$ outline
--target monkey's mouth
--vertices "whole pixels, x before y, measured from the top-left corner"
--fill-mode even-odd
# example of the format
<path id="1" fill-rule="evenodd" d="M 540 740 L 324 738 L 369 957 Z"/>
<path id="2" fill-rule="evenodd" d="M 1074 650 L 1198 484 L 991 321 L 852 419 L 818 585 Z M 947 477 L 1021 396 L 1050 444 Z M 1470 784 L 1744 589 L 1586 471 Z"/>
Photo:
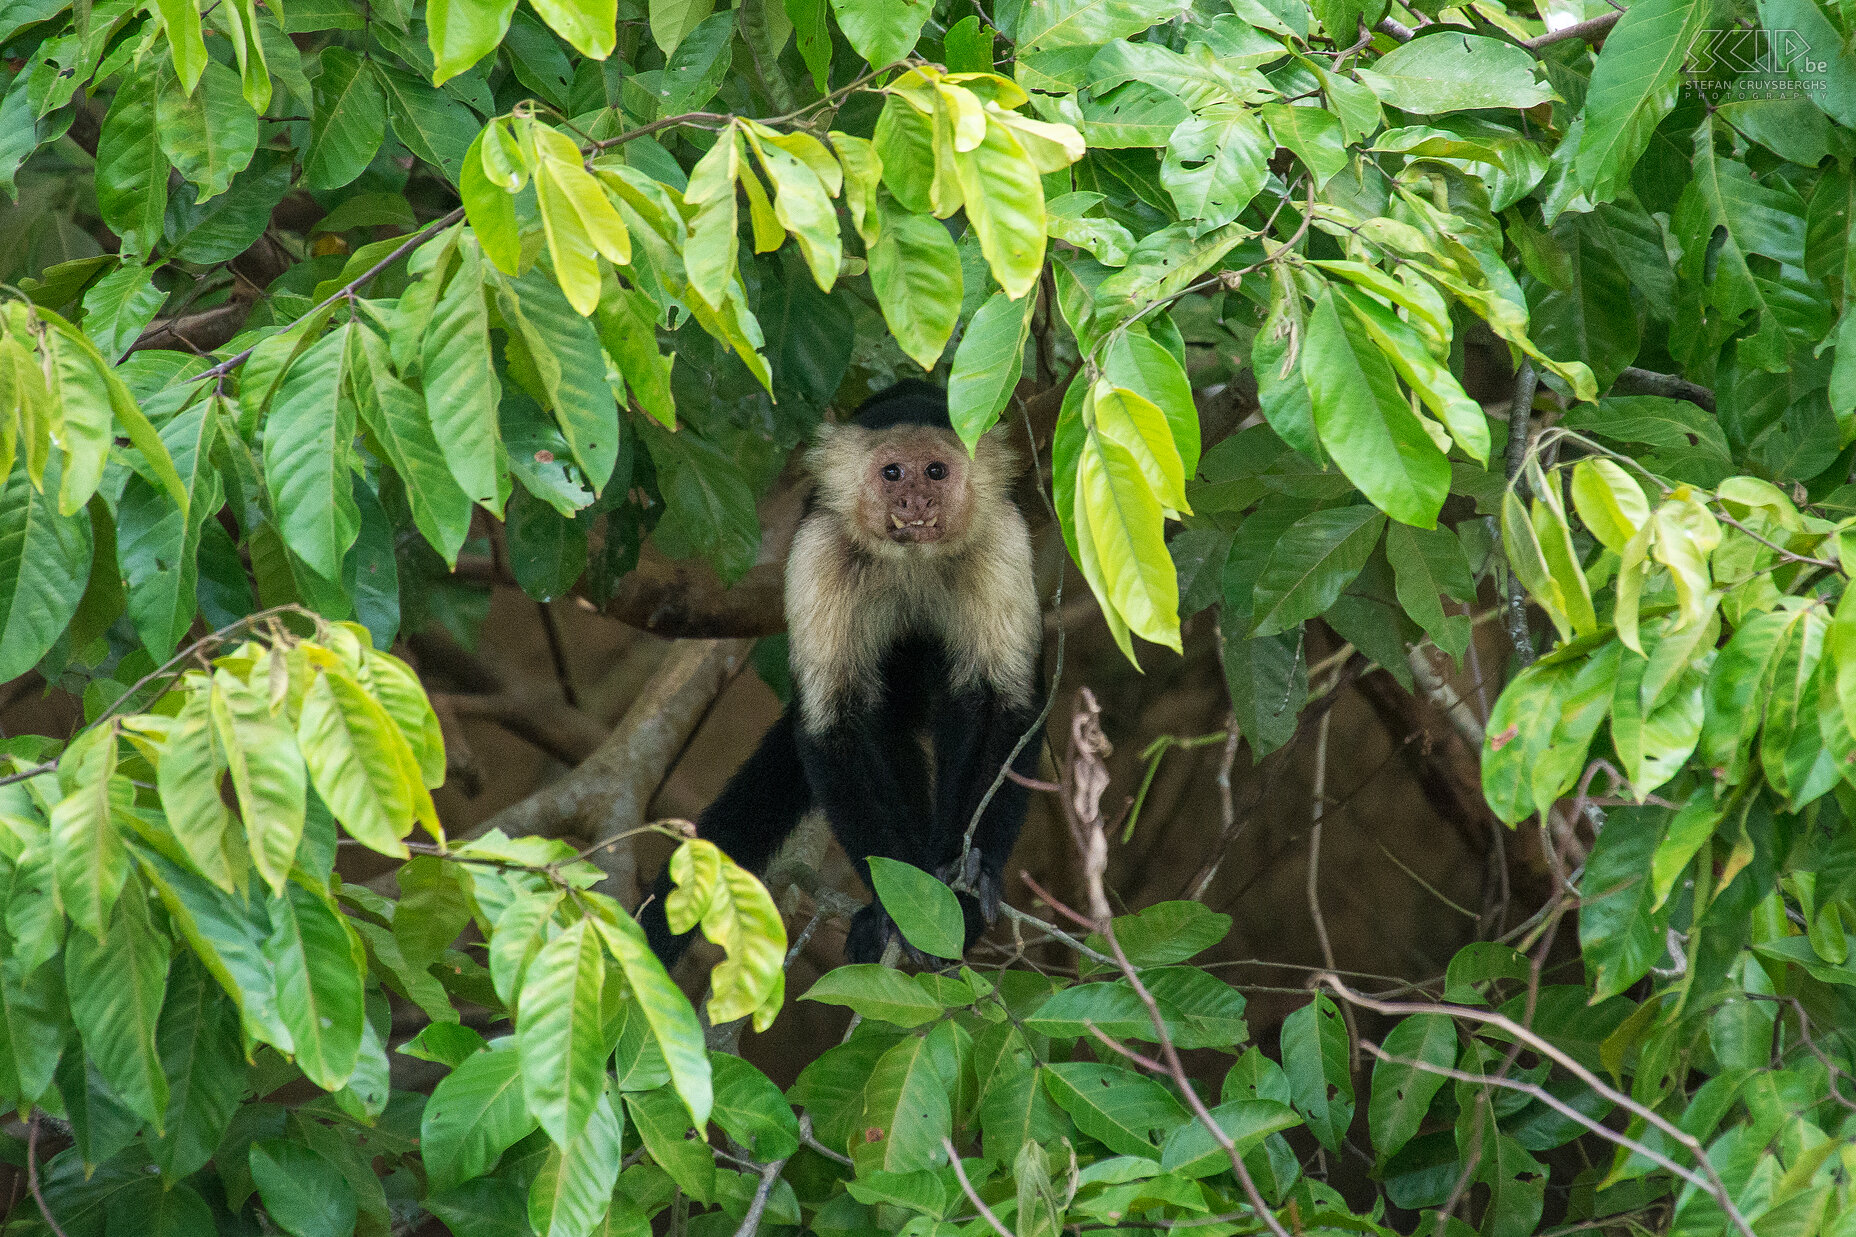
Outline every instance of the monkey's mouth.
<path id="1" fill-rule="evenodd" d="M 941 539 L 944 530 L 940 527 L 938 514 L 923 519 L 904 520 L 901 516 L 891 513 L 891 525 L 888 534 L 892 542 L 904 544 L 933 542 Z"/>

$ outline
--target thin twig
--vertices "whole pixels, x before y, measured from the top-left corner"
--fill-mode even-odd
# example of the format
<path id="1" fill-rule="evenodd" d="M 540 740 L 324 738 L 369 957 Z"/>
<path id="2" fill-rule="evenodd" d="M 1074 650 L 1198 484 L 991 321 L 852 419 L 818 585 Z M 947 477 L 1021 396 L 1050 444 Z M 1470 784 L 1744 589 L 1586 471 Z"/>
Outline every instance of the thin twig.
<path id="1" fill-rule="evenodd" d="M 1109 945 L 1124 976 L 1146 1009 L 1159 1041 L 1167 1073 L 1187 1100 L 1196 1117 L 1225 1151 L 1238 1181 L 1254 1211 L 1276 1237 L 1290 1237 L 1289 1232 L 1269 1207 L 1231 1138 L 1210 1114 L 1186 1074 L 1156 1001 L 1126 956 L 1114 934 L 1112 921 L 1104 919 L 1098 929 Z M 1100 874 L 1091 872 L 1091 880 L 1100 880 Z"/>
<path id="2" fill-rule="evenodd" d="M 28 1121 L 28 1136 L 26 1154 L 26 1164 L 29 1190 L 39 1208 L 45 1223 L 56 1237 L 67 1237 L 47 1204 L 41 1189 L 37 1167 L 36 1144 L 40 1126 L 41 1113 L 34 1108 Z"/>
<path id="3" fill-rule="evenodd" d="M 1484 1086 L 1493 1086 L 1529 1095 L 1608 1141 L 1641 1155 L 1705 1192 L 1712 1193 L 1712 1187 L 1706 1179 L 1638 1141 L 1611 1129 L 1578 1110 L 1543 1087 L 1502 1076 L 1478 1074 L 1387 1053 L 1379 1045 L 1363 1040 L 1361 1045 L 1374 1057 L 1387 1063 L 1417 1069 L 1457 1081 Z"/>
<path id="4" fill-rule="evenodd" d="M 350 298 L 374 278 L 427 239 L 463 220 L 466 210 L 461 206 L 416 232 L 364 273 L 335 291 L 294 320 L 284 331 L 290 330 L 343 300 Z M 254 345 L 195 376 L 194 381 L 201 381 L 223 377 L 249 360 L 258 345 Z"/>
<path id="5" fill-rule="evenodd" d="M 1338 968 L 1320 903 L 1318 885 L 1326 783 L 1328 742 L 1333 710 L 1324 710 L 1317 725 L 1314 761 L 1311 821 L 1306 879 L 1306 898 L 1324 961 L 1330 969 Z"/>
<path id="6" fill-rule="evenodd" d="M 564 644 L 557 620 L 548 601 L 537 601 L 536 606 L 546 639 L 555 676 L 563 696 L 569 706 L 576 708 L 582 707 L 568 664 Z"/>
<path id="7" fill-rule="evenodd" d="M 1001 910 L 1008 918 L 1041 929 L 1077 952 L 1103 965 L 1114 966 L 1114 960 L 1089 947 L 1081 941 L 1046 921 L 1019 910 L 1009 904 L 1001 904 Z M 1054 906 L 1054 901 L 1033 880 L 1027 872 L 1020 871 L 1021 880 L 1039 897 Z"/>
<path id="8" fill-rule="evenodd" d="M 1378 1013 L 1397 1016 L 1421 1013 L 1439 1013 L 1487 1025 L 1509 1036 L 1518 1047 L 1523 1046 L 1555 1062 L 1603 1098 L 1651 1124 L 1690 1153 L 1707 1177 L 1706 1189 L 1744 1237 L 1755 1237 L 1753 1230 L 1737 1207 L 1699 1140 L 1651 1108 L 1614 1089 L 1556 1045 L 1515 1020 L 1497 1012 L 1465 1006 L 1430 1002 L 1392 1002 L 1377 1000 L 1352 991 L 1337 976 L 1330 973 L 1315 977 L 1314 984 L 1327 987 L 1343 1000 Z"/>
<path id="9" fill-rule="evenodd" d="M 748 1210 L 734 1237 L 755 1237 L 770 1197 L 771 1191 L 786 1163 L 787 1157 L 761 1166 L 758 1187 Z"/>
<path id="10" fill-rule="evenodd" d="M 957 1150 L 949 1137 L 944 1136 L 942 1142 L 962 1190 L 999 1237 L 1014 1237 L 1013 1233 L 1003 1225 L 997 1216 L 980 1197 L 967 1176 Z"/>
<path id="11" fill-rule="evenodd" d="M 1511 403 L 1508 422 L 1508 438 L 1505 461 L 1507 482 L 1511 488 L 1520 486 L 1519 476 L 1525 463 L 1530 433 L 1531 410 L 1538 383 L 1538 376 L 1531 362 L 1524 360 L 1516 376 L 1515 394 Z M 1523 667 L 1530 666 L 1537 658 L 1528 625 L 1525 590 L 1509 559 L 1507 576 L 1508 633 L 1518 659 Z"/>
<path id="12" fill-rule="evenodd" d="M 828 1147 L 818 1140 L 815 1134 L 811 1114 L 803 1110 L 798 1117 L 800 1140 L 802 1144 L 827 1158 L 846 1166 L 855 1166 L 850 1157 Z"/>

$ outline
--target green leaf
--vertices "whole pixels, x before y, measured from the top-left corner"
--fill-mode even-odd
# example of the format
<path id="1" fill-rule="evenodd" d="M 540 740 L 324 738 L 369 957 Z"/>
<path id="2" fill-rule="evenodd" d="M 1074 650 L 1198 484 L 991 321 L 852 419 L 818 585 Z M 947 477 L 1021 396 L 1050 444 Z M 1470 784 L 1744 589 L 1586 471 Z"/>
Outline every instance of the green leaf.
<path id="1" fill-rule="evenodd" d="M 1133 914 L 1114 917 L 1112 924 L 1117 942 L 1131 963 L 1138 968 L 1160 967 L 1185 961 L 1224 939 L 1231 929 L 1231 916 L 1211 911 L 1201 903 L 1190 901 L 1168 901 L 1155 904 Z M 1099 951 L 1106 952 L 1106 942 L 1092 933 L 1088 943 Z"/>
<path id="2" fill-rule="evenodd" d="M 293 1039 L 296 1064 L 310 1080 L 327 1091 L 339 1090 L 355 1070 L 362 1038 L 365 961 L 361 945 L 338 912 L 320 896 L 292 882 L 267 904 L 273 930 L 263 949 L 275 970 L 279 1012 Z"/>
<path id="3" fill-rule="evenodd" d="M 105 722 L 82 733 L 59 757 L 58 780 L 63 796 L 50 812 L 50 830 L 60 902 L 72 922 L 96 939 L 102 937 L 127 875 L 127 857 L 117 822 L 118 796 L 130 788 L 116 778 L 118 730 L 114 722 Z"/>
<path id="4" fill-rule="evenodd" d="M 787 1158 L 799 1148 L 799 1127 L 797 1117 L 779 1089 L 762 1072 L 738 1056 L 712 1052 L 710 1058 L 715 1080 L 715 1103 L 712 1116 L 716 1124 L 747 1151 L 750 1157 L 764 1163 Z"/>
<path id="5" fill-rule="evenodd" d="M 870 280 L 884 317 L 902 350 L 925 370 L 932 370 L 942 353 L 956 323 L 963 294 L 959 253 L 944 226 L 928 215 L 881 210 L 881 235 L 868 254 Z"/>
<path id="6" fill-rule="evenodd" d="M 243 96 L 241 79 L 232 68 L 208 60 L 196 91 L 183 86 L 179 79 L 165 75 L 155 99 L 156 125 L 162 149 L 175 169 L 198 187 L 196 202 L 203 202 L 225 192 L 234 176 L 250 164 L 259 136 L 258 116 Z"/>
<path id="7" fill-rule="evenodd" d="M 150 917 L 146 899 L 139 882 L 128 882 L 116 902 L 106 931 L 98 938 L 79 931 L 66 938 L 65 977 L 72 1018 L 83 1040 L 84 1052 L 123 1104 L 160 1133 L 169 1097 L 168 1085 L 155 1039 L 169 970 L 170 944 Z"/>
<path id="8" fill-rule="evenodd" d="M 1136 392 L 1112 385 L 1108 378 L 1097 383 L 1090 401 L 1098 436 L 1123 448 L 1136 463 L 1150 491 L 1160 500 L 1164 512 L 1189 511 L 1185 491 L 1186 473 L 1172 426 L 1160 408 Z"/>
<path id="9" fill-rule="evenodd" d="M 1368 1117 L 1373 1146 L 1382 1161 L 1389 1160 L 1419 1132 L 1434 1097 L 1448 1079 L 1434 1070 L 1454 1068 L 1457 1057 L 1456 1025 L 1444 1014 L 1420 1014 L 1405 1018 L 1387 1033 L 1381 1046 L 1388 1059 L 1378 1059 L 1373 1067 Z"/>
<path id="10" fill-rule="evenodd" d="M 1262 187 L 1269 174 L 1267 163 L 1274 146 L 1251 107 L 1233 103 L 1217 104 L 1179 125 L 1165 141 L 1166 151 L 1159 174 L 1183 217 L 1192 220 L 1200 232 L 1209 230 L 1234 220 Z"/>
<path id="11" fill-rule="evenodd" d="M 1395 519 L 1424 528 L 1433 528 L 1450 483 L 1448 459 L 1421 426 L 1398 387 L 1392 365 L 1353 314 L 1343 315 L 1331 290 L 1322 296 L 1311 313 L 1301 358 L 1301 371 L 1308 388 L 1314 421 L 1322 443 L 1343 472 L 1377 506 Z"/>
<path id="12" fill-rule="evenodd" d="M 347 333 L 361 328 L 352 323 L 310 345 L 288 368 L 277 388 L 264 437 L 264 471 L 286 544 L 313 570 L 327 580 L 340 580 L 342 559 L 358 534 L 360 516 L 352 495 L 349 462 L 355 431 L 353 403 L 341 397 Z"/>
<path id="13" fill-rule="evenodd" d="M 1482 758 L 1482 785 L 1485 798 L 1500 819 L 1513 825 L 1535 811 L 1531 780 L 1533 765 L 1551 738 L 1551 719 L 1558 717 L 1577 667 L 1562 663 L 1538 665 L 1522 670 L 1501 694 L 1491 712 Z"/>
<path id="14" fill-rule="evenodd" d="M 793 27 L 794 41 L 818 92 L 827 93 L 833 41 L 826 20 L 826 0 L 784 0 L 784 10 Z"/>
<path id="15" fill-rule="evenodd" d="M 1122 1066 L 1082 1062 L 1057 1062 L 1039 1069 L 1050 1095 L 1076 1121 L 1078 1128 L 1116 1153 L 1157 1159 L 1166 1133 L 1188 1117 L 1180 1103 L 1157 1082 Z"/>
<path id="16" fill-rule="evenodd" d="M 21 976 L 17 962 L 0 968 L 0 1013 L 9 1050 L 0 1064 L 0 1084 L 7 1086 L 9 1095 L 40 1096 L 51 1086 L 69 1030 L 62 976 L 56 967 L 42 965 Z"/>
<path id="17" fill-rule="evenodd" d="M 1001 288 L 1014 299 L 1025 295 L 1037 281 L 1043 269 L 1047 236 L 1043 188 L 1038 169 L 1010 128 L 995 114 L 987 115 L 984 140 L 972 150 L 953 153 L 955 173 L 964 201 L 968 223 L 979 236 L 981 250 Z"/>
<path id="18" fill-rule="evenodd" d="M 686 427 L 673 435 L 654 429 L 645 436 L 666 508 L 653 533 L 658 544 L 684 556 L 700 552 L 709 558 L 726 581 L 736 581 L 753 566 L 760 546 L 760 523 L 754 507 L 752 487 L 736 462 L 717 445 Z"/>
<path id="19" fill-rule="evenodd" d="M 1132 391 L 1159 408 L 1166 418 L 1185 479 L 1195 476 L 1200 456 L 1201 430 L 1191 385 L 1181 361 L 1153 336 L 1127 330 L 1111 337 L 1104 361 L 1104 373 L 1113 385 Z"/>
<path id="20" fill-rule="evenodd" d="M 498 404 L 501 386 L 492 366 L 489 318 L 483 295 L 484 271 L 475 247 L 468 244 L 459 246 L 459 267 L 437 302 L 424 338 L 421 370 L 432 432 L 452 476 L 469 500 L 498 512 Z"/>
<path id="21" fill-rule="evenodd" d="M 863 1111 L 858 1126 L 862 1137 L 854 1138 L 850 1149 L 860 1177 L 873 1171 L 902 1172 L 934 1170 L 947 1161 L 942 1140 L 952 1134 L 953 1116 L 949 1097 L 954 1086 L 937 1067 L 935 1052 L 929 1037 L 908 1036 L 895 1043 L 878 1059 L 865 1087 Z"/>
<path id="22" fill-rule="evenodd" d="M 645 1148 L 655 1162 L 686 1194 L 706 1204 L 715 1198 L 716 1162 L 707 1145 L 693 1135 L 687 1111 L 670 1090 L 659 1089 L 625 1096 L 626 1108 Z"/>
<path id="23" fill-rule="evenodd" d="M 1318 1142 L 1332 1151 L 1338 1149 L 1354 1113 L 1354 1094 L 1349 1065 L 1349 1040 L 1347 1028 L 1334 1004 L 1324 995 L 1317 994 L 1314 1000 L 1291 1013 L 1281 1027 L 1281 1054 L 1295 1109 L 1303 1115 Z"/>
<path id="24" fill-rule="evenodd" d="M 313 79 L 314 105 L 309 142 L 303 153 L 303 180 L 313 189 L 335 189 L 355 181 L 373 160 L 385 136 L 386 101 L 375 67 L 345 48 L 331 45 L 322 51 L 317 75 Z"/>
<path id="25" fill-rule="evenodd" d="M 684 37 L 668 55 L 659 91 L 659 113 L 663 116 L 678 115 L 704 107 L 713 98 L 729 71 L 736 24 L 736 12 L 726 11 L 709 15 Z"/>
<path id="26" fill-rule="evenodd" d="M 184 90 L 191 93 L 209 62 L 204 44 L 200 12 L 194 0 L 155 0 L 154 7 L 164 31 L 174 69 Z"/>
<path id="27" fill-rule="evenodd" d="M 34 666 L 52 646 L 76 612 L 89 571 L 92 552 L 92 524 L 85 513 L 61 514 L 56 499 L 63 467 L 62 454 L 54 451 L 46 462 L 44 491 L 34 488 L 23 458 L 0 487 L 0 677 L 0 683 L 16 679 Z"/>
<path id="28" fill-rule="evenodd" d="M 964 951 L 965 935 L 964 918 L 957 899 L 946 885 L 921 869 L 900 861 L 873 855 L 869 861 L 872 882 L 876 895 L 907 941 L 924 953 L 934 957 L 958 959 Z"/>
<path id="29" fill-rule="evenodd" d="M 1652 864 L 1671 814 L 1663 808 L 1627 807 L 1608 811 L 1606 827 L 1592 851 L 1581 879 L 1580 946 L 1591 978 L 1592 1004 L 1625 991 L 1643 977 L 1665 955 L 1670 908 L 1652 909 L 1656 898 L 1651 876 Z"/>
<path id="30" fill-rule="evenodd" d="M 649 22 L 652 39 L 668 58 L 677 47 L 713 10 L 715 0 L 649 0 Z"/>
<path id="31" fill-rule="evenodd" d="M 530 131 L 539 158 L 534 170 L 537 208 L 557 283 L 574 310 L 583 316 L 591 314 L 600 299 L 599 256 L 619 265 L 630 261 L 630 238 L 623 221 L 597 181 L 585 170 L 580 152 L 572 139 L 555 131 L 537 127 Z"/>
<path id="32" fill-rule="evenodd" d="M 528 1191 L 528 1220 L 538 1237 L 589 1237 L 598 1231 L 609 1207 L 616 1209 L 622 1204 L 613 1192 L 619 1175 L 623 1126 L 608 1095 L 601 1094 L 586 1124 L 568 1145 L 551 1147 Z"/>
<path id="33" fill-rule="evenodd" d="M 1340 119 L 1324 108 L 1310 103 L 1305 105 L 1266 104 L 1259 110 L 1277 144 L 1291 151 L 1314 177 L 1317 190 L 1322 189 L 1331 178 L 1345 168 L 1348 158 Z"/>
<path id="34" fill-rule="evenodd" d="M 1842 40 L 1837 28 L 1820 8 L 1797 0 L 1764 0 L 1757 6 L 1761 24 L 1772 37 L 1797 39 L 1796 48 L 1808 49 L 1807 55 L 1794 52 L 1778 57 L 1784 71 L 1800 86 L 1800 94 L 1786 102 L 1801 102 L 1806 99 L 1842 127 L 1856 126 L 1856 89 L 1852 88 L 1851 74 L 1856 71 L 1849 49 Z M 1809 164 L 1816 160 L 1792 160 Z"/>
<path id="35" fill-rule="evenodd" d="M 440 168 L 453 185 L 462 185 L 465 156 L 480 130 L 477 119 L 467 106 L 422 80 L 393 67 L 376 63 L 375 69 L 395 136 L 418 159 Z"/>
<path id="36" fill-rule="evenodd" d="M 676 428 L 676 409 L 671 377 L 676 353 L 660 353 L 657 341 L 657 308 L 647 294 L 613 280 L 604 286 L 601 303 L 594 318 L 604 349 L 621 370 L 630 398 L 646 413 L 668 429 Z"/>
<path id="37" fill-rule="evenodd" d="M 348 394 L 357 408 L 361 422 L 381 446 L 403 486 L 415 525 L 448 564 L 454 564 L 470 529 L 471 499 L 457 481 L 445 445 L 461 453 L 458 443 L 463 432 L 476 430 L 467 416 L 453 418 L 466 424 L 456 433 L 448 433 L 441 442 L 422 396 L 392 374 L 385 344 L 375 332 L 360 330 L 350 334 L 347 362 Z M 445 390 L 456 412 L 459 404 L 476 404 L 479 390 L 459 391 L 453 385 L 458 375 L 452 371 L 439 378 L 428 368 L 425 372 L 425 386 L 428 396 L 437 388 Z M 494 447 L 494 425 L 490 445 Z"/>
<path id="38" fill-rule="evenodd" d="M 520 334 L 540 379 L 542 402 L 549 408 L 570 445 L 574 459 L 597 492 L 612 476 L 619 452 L 620 436 L 616 398 L 605 378 L 607 363 L 594 327 L 571 306 L 557 285 L 536 268 L 518 279 L 499 282 L 499 304 L 514 333 Z"/>
<path id="39" fill-rule="evenodd" d="M 473 1029 L 455 1023 L 432 1022 L 396 1050 L 406 1055 L 445 1066 L 453 1071 L 473 1056 L 486 1051 L 486 1042 L 483 1036 Z M 425 1111 L 430 1111 L 429 1102 Z M 422 1134 L 422 1144 L 426 1141 Z"/>
<path id="40" fill-rule="evenodd" d="M 154 115 L 161 76 L 151 68 L 126 76 L 116 91 L 98 137 L 95 181 L 98 210 L 104 221 L 121 240 L 124 256 L 148 256 L 162 235 L 167 204 L 168 163 Z M 191 0 L 165 0 L 169 4 L 194 12 Z M 195 11 L 195 39 L 199 38 Z M 202 47 L 201 64 L 206 63 Z"/>
<path id="41" fill-rule="evenodd" d="M 420 1119 L 420 1152 L 432 1191 L 441 1192 L 480 1175 L 495 1165 L 502 1153 L 538 1127 L 526 1108 L 518 1050 L 513 1042 L 503 1041 L 485 1051 L 471 1054 L 436 1085 Z"/>
<path id="42" fill-rule="evenodd" d="M 1093 94 L 1086 100 L 1082 115 L 1082 130 L 1089 146 L 1098 149 L 1115 149 L 1164 147 L 1175 130 L 1193 123 L 1192 112 L 1177 96 L 1144 80 L 1134 80 L 1099 95 Z M 1194 155 L 1195 160 L 1204 158 L 1210 139 L 1203 137 L 1193 144 L 1201 153 Z M 1207 124 L 1203 129 L 1223 128 Z"/>
<path id="43" fill-rule="evenodd" d="M 378 852 L 403 859 L 408 853 L 400 839 L 410 832 L 414 819 L 414 788 L 407 783 L 406 769 L 417 767 L 402 735 L 382 708 L 348 677 L 332 670 L 318 675 L 305 691 L 297 731 L 298 743 L 318 794 L 350 835 Z"/>
<path id="44" fill-rule="evenodd" d="M 559 1148 L 566 1148 L 580 1137 L 601 1095 L 606 1044 L 601 1024 L 600 1001 L 605 975 L 599 938 L 584 918 L 545 944 L 527 969 L 522 989 L 516 1039 L 528 1108 Z"/>
<path id="45" fill-rule="evenodd" d="M 1555 98 L 1552 88 L 1535 80 L 1533 56 L 1515 44 L 1457 29 L 1416 37 L 1383 55 L 1358 74 L 1382 102 L 1405 111 L 1426 114 L 1493 108 L 1526 109 Z"/>
<path id="46" fill-rule="evenodd" d="M 929 0 L 831 0 L 831 6 L 841 29 L 854 50 L 874 68 L 885 68 L 905 59 L 914 48 L 923 25 L 935 6 Z"/>
<path id="47" fill-rule="evenodd" d="M 1395 590 L 1400 605 L 1432 638 L 1438 647 L 1454 656 L 1461 656 L 1471 635 L 1467 619 L 1462 614 L 1446 613 L 1439 595 L 1463 602 L 1474 602 L 1477 590 L 1459 538 L 1447 529 L 1421 530 L 1396 522 L 1388 528 L 1386 543 L 1387 557 L 1395 573 Z"/>
<path id="48" fill-rule="evenodd" d="M 154 268 L 125 263 L 93 285 L 84 295 L 82 327 L 108 361 L 116 363 L 153 320 L 167 299 L 167 294 L 154 284 Z"/>
<path id="49" fill-rule="evenodd" d="M 1240 1155 L 1248 1154 L 1268 1136 L 1301 1124 L 1302 1120 L 1288 1104 L 1268 1099 L 1239 1098 L 1227 1101 L 1210 1110 L 1211 1118 L 1236 1147 Z M 1230 1168 L 1229 1154 L 1200 1120 L 1190 1119 L 1166 1137 L 1160 1160 L 1162 1170 L 1188 1178 L 1207 1177 Z"/>
<path id="50" fill-rule="evenodd" d="M 1650 144 L 1654 131 L 1676 102 L 1683 67 L 1713 9 L 1711 0 L 1643 0 L 1630 6 L 1605 39 L 1592 72 L 1580 118 L 1585 121 L 1573 161 L 1578 183 L 1592 203 L 1612 201 L 1627 185 L 1630 172 Z"/>
<path id="51" fill-rule="evenodd" d="M 908 976 L 893 968 L 870 964 L 851 964 L 834 969 L 821 976 L 800 999 L 848 1007 L 860 1016 L 906 1028 L 921 1026 L 940 1017 L 945 1007 Z"/>
<path id="52" fill-rule="evenodd" d="M 571 3 L 560 0 L 541 0 L 534 5 L 535 11 L 551 28 L 581 53 L 596 60 L 604 60 L 612 53 L 616 39 L 617 9 L 616 0 L 588 0 Z"/>
<path id="53" fill-rule="evenodd" d="M 1395 371 L 1447 428 L 1453 441 L 1477 463 L 1486 463 L 1490 445 L 1488 417 L 1467 394 L 1447 365 L 1436 357 L 1416 331 L 1388 307 L 1355 289 L 1336 285 L 1332 294 L 1343 300 Z M 1405 286 L 1385 280 L 1396 289 Z"/>
<path id="54" fill-rule="evenodd" d="M 210 681 L 189 694 L 169 729 L 156 764 L 156 781 L 171 830 L 198 871 L 227 893 L 236 893 L 242 863 L 236 867 L 227 852 L 227 832 L 232 818 L 220 794 L 226 759 L 214 728 L 212 703 L 218 689 Z"/>
<path id="55" fill-rule="evenodd" d="M 715 1098 L 715 1084 L 697 1015 L 644 939 L 644 931 L 631 916 L 601 914 L 594 920 L 610 954 L 625 972 L 625 982 L 636 997 L 676 1089 L 696 1127 L 708 1121 Z"/>
<path id="56" fill-rule="evenodd" d="M 150 1153 L 168 1182 L 187 1177 L 205 1165 L 219 1146 L 244 1093 L 248 1071 L 239 1049 L 237 1007 L 220 991 L 204 966 L 183 950 L 172 967 L 155 1039 L 169 1095 L 160 1138 L 151 1142 Z"/>
<path id="57" fill-rule="evenodd" d="M 1102 44 L 1142 33 L 1157 23 L 1179 16 L 1188 7 L 1184 0 L 1050 0 L 1046 3 L 1026 4 L 1020 14 L 1017 29 L 1011 34 L 1022 48 L 1054 48 Z"/>
<path id="58" fill-rule="evenodd" d="M 690 839 L 673 851 L 668 870 L 677 887 L 667 898 L 666 911 L 672 932 L 684 932 L 699 923 L 707 939 L 726 948 L 728 957 L 711 972 L 712 994 L 706 1010 L 714 1026 L 752 1013 L 756 1029 L 765 1030 L 783 1003 L 786 938 L 781 917 L 762 883 L 713 844 L 701 839 Z"/>
<path id="59" fill-rule="evenodd" d="M 268 1216 L 291 1237 L 347 1237 L 354 1230 L 357 1208 L 354 1191 L 335 1164 L 303 1143 L 276 1139 L 251 1142 L 247 1159 L 251 1176 Z"/>
<path id="60" fill-rule="evenodd" d="M 1132 631 L 1156 643 L 1179 650 L 1177 580 L 1164 549 L 1162 508 L 1128 449 L 1104 435 L 1088 433 L 1080 457 L 1075 500 L 1077 526 L 1087 525 L 1092 558 L 1100 579 L 1091 578 L 1092 587 Z"/>
<path id="61" fill-rule="evenodd" d="M 1268 636 L 1288 629 L 1325 611 L 1361 570 L 1374 549 L 1386 521 L 1377 510 L 1363 505 L 1317 511 L 1297 521 L 1274 549 L 1255 586 L 1252 636 Z"/>
<path id="62" fill-rule="evenodd" d="M 498 124 L 494 123 L 474 139 L 464 155 L 459 181 L 459 191 L 473 235 L 482 247 L 482 251 L 498 269 L 508 274 L 515 274 L 521 267 L 521 238 L 513 197 L 505 185 L 492 181 L 485 169 L 483 152 L 486 139 L 500 142 Z M 442 271 L 430 271 L 426 278 L 437 278 Z M 479 296 L 483 292 L 478 280 Z"/>

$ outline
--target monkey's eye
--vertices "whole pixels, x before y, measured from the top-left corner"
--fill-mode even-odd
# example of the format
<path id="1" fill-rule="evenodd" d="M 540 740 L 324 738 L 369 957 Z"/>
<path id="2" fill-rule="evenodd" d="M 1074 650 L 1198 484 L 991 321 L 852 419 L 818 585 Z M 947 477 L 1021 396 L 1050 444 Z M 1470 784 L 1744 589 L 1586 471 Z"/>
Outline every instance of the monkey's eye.
<path id="1" fill-rule="evenodd" d="M 883 467 L 882 474 L 885 480 L 892 482 L 899 481 L 903 475 L 903 470 L 900 465 L 892 463 Z"/>
<path id="2" fill-rule="evenodd" d="M 947 475 L 946 466 L 940 462 L 931 462 L 925 470 L 928 478 L 935 481 L 943 480 Z"/>

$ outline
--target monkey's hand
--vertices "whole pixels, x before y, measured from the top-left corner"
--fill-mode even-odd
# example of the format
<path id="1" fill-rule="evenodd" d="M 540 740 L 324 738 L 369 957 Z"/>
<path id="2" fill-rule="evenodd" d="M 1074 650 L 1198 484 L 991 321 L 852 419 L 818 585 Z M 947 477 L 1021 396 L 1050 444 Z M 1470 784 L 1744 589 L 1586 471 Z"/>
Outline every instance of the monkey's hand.
<path id="1" fill-rule="evenodd" d="M 937 878 L 958 891 L 969 892 L 976 899 L 985 924 L 989 926 L 998 918 L 1003 898 L 1003 875 L 987 862 L 978 847 L 966 851 L 964 863 L 958 859 L 946 865 L 936 873 Z"/>
<path id="2" fill-rule="evenodd" d="M 903 958 L 914 965 L 931 969 L 945 964 L 949 960 L 932 957 L 915 948 L 901 933 L 879 901 L 873 901 L 853 915 L 845 946 L 845 959 L 851 963 L 876 963 L 881 961 L 887 946 L 892 939 L 899 945 Z"/>

